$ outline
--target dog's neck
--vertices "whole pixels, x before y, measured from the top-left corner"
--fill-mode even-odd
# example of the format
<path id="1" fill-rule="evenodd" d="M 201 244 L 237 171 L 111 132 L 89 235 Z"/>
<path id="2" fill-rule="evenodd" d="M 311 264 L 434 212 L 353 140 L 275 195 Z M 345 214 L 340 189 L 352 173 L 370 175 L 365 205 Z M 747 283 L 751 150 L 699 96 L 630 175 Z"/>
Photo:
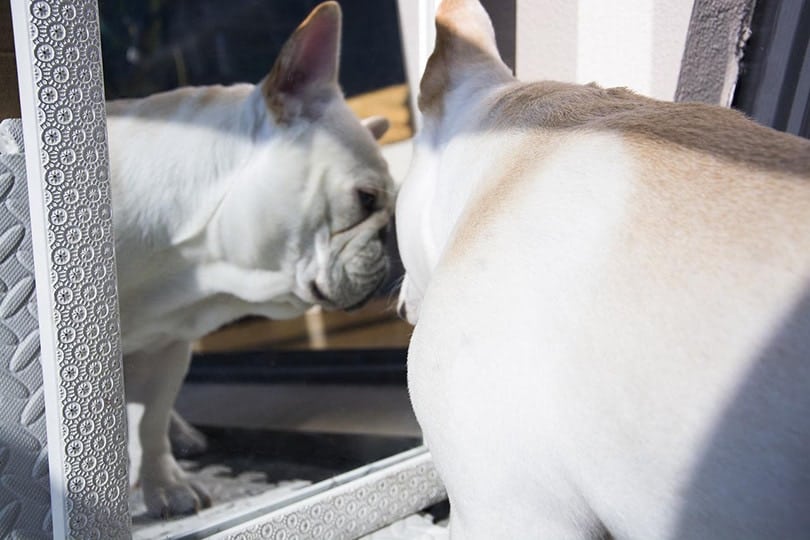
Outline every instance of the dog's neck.
<path id="1" fill-rule="evenodd" d="M 411 286 L 423 293 L 457 222 L 484 175 L 501 154 L 507 144 L 503 140 L 487 137 L 478 127 L 496 99 L 514 80 L 503 79 L 496 87 L 483 88 L 479 83 L 460 85 L 449 90 L 444 97 L 441 116 L 425 115 L 423 128 L 414 139 L 414 151 L 408 183 L 398 193 L 398 215 L 418 209 L 418 215 L 404 219 L 417 226 L 404 230 L 397 229 L 399 249 L 409 252 L 408 278 Z M 467 145 L 460 153 L 454 150 L 462 137 L 468 145 L 478 146 L 478 152 L 470 153 Z M 458 170 L 459 164 L 467 164 L 466 170 L 477 172 L 473 174 L 458 175 L 448 171 Z M 416 205 L 409 201 L 424 201 Z"/>
<path id="2" fill-rule="evenodd" d="M 138 319 L 143 313 L 166 314 L 199 303 L 198 290 L 187 285 L 172 287 L 169 295 L 164 285 L 178 279 L 185 281 L 194 279 L 194 268 L 209 263 L 222 252 L 223 238 L 215 232 L 222 205 L 230 190 L 256 167 L 250 166 L 259 145 L 265 162 L 275 163 L 283 159 L 284 138 L 280 128 L 271 121 L 259 91 L 252 84 L 232 87 L 187 88 L 142 99 L 113 102 L 108 105 L 112 179 L 118 275 L 122 322 L 125 326 L 125 340 L 131 346 L 141 343 L 127 331 L 140 329 L 148 334 L 146 341 L 153 339 L 148 322 Z M 279 286 L 286 290 L 290 272 L 279 269 Z M 275 200 L 262 201 L 270 214 L 278 211 Z M 162 307 L 144 311 L 140 306 L 144 303 Z M 218 319 L 206 325 L 212 328 L 223 322 Z"/>
<path id="3" fill-rule="evenodd" d="M 152 248 L 175 246 L 199 233 L 203 229 L 235 178 L 234 173 L 247 159 L 259 138 L 266 140 L 273 137 L 273 127 L 260 94 L 253 85 L 238 85 L 231 87 L 188 88 L 156 95 L 140 100 L 127 100 L 112 102 L 108 105 L 108 128 L 110 132 L 112 183 L 121 202 L 115 209 L 115 219 L 122 225 L 115 228 L 125 235 L 116 239 L 120 247 L 145 242 Z M 155 155 L 155 149 L 163 150 Z"/>

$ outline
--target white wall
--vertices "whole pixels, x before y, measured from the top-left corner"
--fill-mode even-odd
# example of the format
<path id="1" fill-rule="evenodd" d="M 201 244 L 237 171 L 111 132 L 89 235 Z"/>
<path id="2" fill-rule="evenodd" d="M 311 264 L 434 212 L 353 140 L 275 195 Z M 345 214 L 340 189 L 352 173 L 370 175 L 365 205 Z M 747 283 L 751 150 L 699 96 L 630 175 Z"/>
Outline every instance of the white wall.
<path id="1" fill-rule="evenodd" d="M 643 94 L 662 99 L 673 99 L 693 2 L 692 0 L 517 0 L 516 72 L 521 80 L 552 79 L 583 83 L 594 81 L 604 86 L 627 86 Z"/>
<path id="2" fill-rule="evenodd" d="M 410 100 L 416 126 L 420 126 L 421 120 L 416 103 L 420 79 L 425 66 L 434 46 L 435 38 L 435 31 L 434 14 L 441 0 L 398 0 L 398 6 L 405 61 L 406 74 L 410 88 Z"/>
<path id="3" fill-rule="evenodd" d="M 594 81 L 604 86 L 627 86 L 645 95 L 671 100 L 674 96 L 693 0 L 515 0 L 517 5 L 516 44 L 516 73 L 523 80 L 549 79 L 585 83 Z M 418 87 L 418 81 L 434 42 L 433 13 L 441 0 L 398 0 L 409 82 L 415 92 Z"/>

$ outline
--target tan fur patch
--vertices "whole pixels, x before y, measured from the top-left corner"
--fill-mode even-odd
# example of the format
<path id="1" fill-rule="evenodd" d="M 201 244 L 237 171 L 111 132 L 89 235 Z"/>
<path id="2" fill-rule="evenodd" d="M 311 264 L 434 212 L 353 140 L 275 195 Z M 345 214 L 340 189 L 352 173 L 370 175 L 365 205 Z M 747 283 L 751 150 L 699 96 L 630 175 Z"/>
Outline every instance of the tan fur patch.
<path id="1" fill-rule="evenodd" d="M 508 70 L 500 60 L 489 20 L 479 3 L 465 0 L 444 0 L 437 11 L 436 20 L 436 44 L 426 66 L 420 85 L 419 108 L 425 114 L 438 115 L 442 113 L 443 99 L 448 91 L 453 87 L 453 80 L 462 76 L 467 69 L 494 69 L 498 72 Z"/>
<path id="2" fill-rule="evenodd" d="M 497 171 L 485 171 L 484 176 L 492 179 L 485 182 L 480 193 L 473 197 L 460 219 L 455 235 L 449 243 L 446 252 L 446 258 L 450 260 L 465 253 L 470 245 L 477 242 L 486 231 L 488 226 L 504 212 L 508 212 L 508 208 L 523 192 L 522 186 L 534 180 L 530 172 L 536 169 L 537 164 L 552 154 L 559 146 L 560 141 L 546 134 L 533 134 L 502 161 L 508 165 Z"/>
<path id="3" fill-rule="evenodd" d="M 525 192 L 524 183 L 536 180 L 530 172 L 567 140 L 590 133 L 611 132 L 623 139 L 639 171 L 633 179 L 638 194 L 630 210 L 628 235 L 658 236 L 657 246 L 676 245 L 680 240 L 691 246 L 703 246 L 707 263 L 713 259 L 711 251 L 721 245 L 767 257 L 775 241 L 801 243 L 810 225 L 810 141 L 784 134 L 755 124 L 736 111 L 698 104 L 673 104 L 645 98 L 624 90 L 554 83 L 519 85 L 498 97 L 481 129 L 527 131 L 520 147 L 497 161 L 506 165 L 506 171 L 486 172 L 482 190 L 469 204 L 448 247 L 448 260 L 463 256 L 470 245 L 479 242 L 490 224 Z M 610 159 L 600 154 L 593 159 Z"/>
<path id="4" fill-rule="evenodd" d="M 438 115 L 442 114 L 443 98 L 451 87 L 452 79 L 464 62 L 473 63 L 485 63 L 491 61 L 491 57 L 456 33 L 455 27 L 437 18 L 436 27 L 436 46 L 428 61 L 425 71 L 420 84 L 420 92 L 418 103 L 420 109 L 424 114 Z"/>
<path id="5" fill-rule="evenodd" d="M 692 251 L 691 260 L 711 265 L 718 249 L 734 252 L 750 261 L 768 260 L 780 253 L 783 258 L 792 256 L 806 262 L 810 243 L 810 183 L 793 175 L 791 171 L 779 171 L 750 166 L 745 162 L 728 163 L 728 157 L 698 152 L 661 141 L 651 141 L 634 135 L 628 139 L 640 169 L 635 201 L 630 207 L 632 227 L 627 230 L 629 235 L 643 235 L 674 253 Z M 785 246 L 803 246 L 801 252 L 787 253 Z M 701 255 L 693 252 L 701 247 L 707 251 Z"/>
<path id="6" fill-rule="evenodd" d="M 701 153 L 708 153 L 730 162 L 746 164 L 760 169 L 786 172 L 798 176 L 810 177 L 810 141 L 760 126 L 736 111 L 697 103 L 674 103 L 659 101 L 640 96 L 624 88 L 603 89 L 595 85 L 580 85 L 552 82 L 540 82 L 531 84 L 518 84 L 499 96 L 491 109 L 485 128 L 541 130 L 551 129 L 609 131 L 635 135 L 644 139 L 663 141 Z"/>
<path id="7" fill-rule="evenodd" d="M 420 84 L 420 93 L 418 99 L 418 107 L 424 113 L 438 115 L 442 114 L 442 106 L 443 98 L 449 87 L 450 79 L 448 71 L 450 63 L 449 52 L 453 38 L 452 30 L 437 21 L 436 26 L 436 45 L 433 52 L 429 58 Z"/>

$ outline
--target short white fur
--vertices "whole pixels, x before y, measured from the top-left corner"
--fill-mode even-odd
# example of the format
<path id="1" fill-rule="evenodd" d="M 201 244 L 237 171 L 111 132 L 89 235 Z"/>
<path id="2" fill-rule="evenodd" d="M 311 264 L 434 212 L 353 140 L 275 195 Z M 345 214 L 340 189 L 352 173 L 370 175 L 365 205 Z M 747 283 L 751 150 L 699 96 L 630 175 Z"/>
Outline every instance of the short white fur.
<path id="1" fill-rule="evenodd" d="M 533 129 L 501 127 L 482 128 L 497 98 L 521 84 L 503 80 L 501 61 L 465 63 L 461 56 L 443 72 L 456 70 L 440 106 L 426 111 L 424 130 L 417 138 L 412 166 L 398 197 L 396 217 L 400 252 L 407 272 L 399 306 L 416 326 L 409 349 L 409 385 L 413 406 L 451 501 L 451 536 L 454 540 L 716 538 L 802 538 L 810 534 L 810 420 L 810 306 L 810 180 L 769 171 L 613 131 Z M 737 210 L 773 229 L 764 240 L 742 228 L 735 237 L 721 221 L 723 200 L 688 199 L 688 189 L 667 191 L 666 196 L 683 197 L 683 207 L 706 204 L 705 224 L 673 222 L 671 230 L 656 228 L 666 203 L 652 185 L 685 186 L 696 179 L 681 176 L 676 160 L 695 160 L 709 183 L 727 179 L 792 191 L 771 210 L 757 207 L 756 197 L 739 199 Z M 491 26 L 477 0 L 445 0 L 438 15 L 456 37 L 476 44 L 491 38 Z M 770 212 L 790 212 L 798 221 L 763 218 Z"/>

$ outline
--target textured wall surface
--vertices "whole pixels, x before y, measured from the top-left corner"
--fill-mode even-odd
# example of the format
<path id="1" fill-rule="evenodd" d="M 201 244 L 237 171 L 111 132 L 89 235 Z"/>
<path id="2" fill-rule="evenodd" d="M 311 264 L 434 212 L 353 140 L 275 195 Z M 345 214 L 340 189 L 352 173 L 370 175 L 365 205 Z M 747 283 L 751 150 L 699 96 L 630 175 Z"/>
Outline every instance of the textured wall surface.
<path id="1" fill-rule="evenodd" d="M 730 105 L 739 70 L 739 64 L 745 43 L 750 34 L 750 26 L 755 0 L 696 0 L 689 29 L 676 96 L 677 101 L 698 101 L 713 104 Z"/>
<path id="2" fill-rule="evenodd" d="M 45 407 L 40 359 L 40 346 L 35 297 L 33 258 L 21 126 L 19 120 L 6 120 L 0 124 L 0 230 L 0 538 L 49 538 L 51 529 L 48 456 L 46 442 Z"/>

